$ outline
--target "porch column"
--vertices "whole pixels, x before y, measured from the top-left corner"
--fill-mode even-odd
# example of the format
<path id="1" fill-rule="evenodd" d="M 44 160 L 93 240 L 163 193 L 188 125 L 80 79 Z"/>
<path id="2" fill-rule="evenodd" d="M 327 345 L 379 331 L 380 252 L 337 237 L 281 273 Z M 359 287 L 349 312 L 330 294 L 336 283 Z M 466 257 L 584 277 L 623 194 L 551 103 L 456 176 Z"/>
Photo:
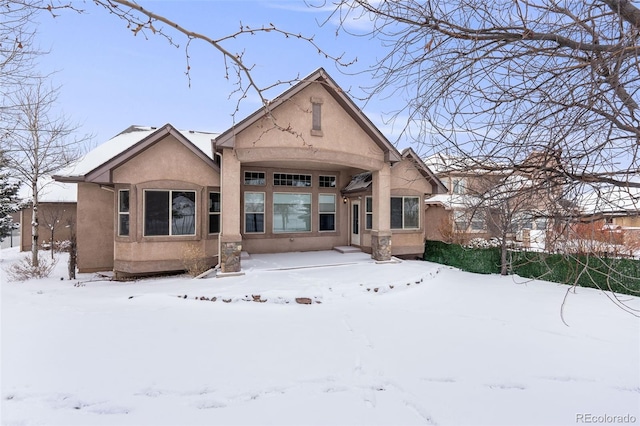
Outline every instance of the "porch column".
<path id="1" fill-rule="evenodd" d="M 220 246 L 219 261 L 222 273 L 236 273 L 241 271 L 241 252 L 242 248 L 241 225 L 241 204 L 240 200 L 241 164 L 237 158 L 233 149 L 223 149 L 222 153 L 221 180 L 221 202 L 222 208 L 221 223 Z"/>
<path id="2" fill-rule="evenodd" d="M 372 188 L 373 204 L 373 227 L 371 234 L 372 258 L 378 261 L 389 261 L 391 258 L 391 240 L 390 217 L 390 197 L 391 193 L 390 189 L 391 173 L 389 164 L 385 163 L 381 169 L 373 172 Z"/>

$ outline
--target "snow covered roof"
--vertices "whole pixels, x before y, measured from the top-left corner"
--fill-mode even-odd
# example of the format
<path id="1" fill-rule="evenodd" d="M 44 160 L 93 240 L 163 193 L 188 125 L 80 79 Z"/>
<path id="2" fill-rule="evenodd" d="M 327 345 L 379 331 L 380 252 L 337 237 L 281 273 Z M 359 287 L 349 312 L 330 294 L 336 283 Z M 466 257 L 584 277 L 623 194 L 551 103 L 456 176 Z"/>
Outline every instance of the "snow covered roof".
<path id="1" fill-rule="evenodd" d="M 78 178 L 83 177 L 107 162 L 123 154 L 138 144 L 152 137 L 159 132 L 169 132 L 171 129 L 177 131 L 207 157 L 213 159 L 212 145 L 211 140 L 217 136 L 217 133 L 177 130 L 168 124 L 159 128 L 133 125 L 128 128 L 111 139 L 99 145 L 88 153 L 76 164 L 59 172 L 55 177 L 64 178 Z"/>
<path id="2" fill-rule="evenodd" d="M 579 198 L 578 203 L 584 213 L 588 214 L 605 213 L 631 213 L 636 214 L 640 213 L 640 188 L 626 187 L 610 187 L 610 188 L 595 190 L 590 192 Z"/>
<path id="3" fill-rule="evenodd" d="M 477 203 L 477 198 L 468 195 L 452 194 L 438 194 L 433 196 L 432 196 L 425 199 L 425 205 L 439 205 L 443 206 L 446 210 L 457 209 L 461 209 L 468 208 L 476 203 Z"/>
<path id="4" fill-rule="evenodd" d="M 361 191 L 367 189 L 372 183 L 372 172 L 365 172 L 354 175 L 349 183 L 341 192 L 344 193 L 351 193 Z"/>
<path id="5" fill-rule="evenodd" d="M 74 183 L 58 182 L 49 177 L 40 179 L 39 184 L 39 202 L 46 202 L 50 203 L 61 202 L 77 202 L 77 185 Z M 32 197 L 32 192 L 30 186 L 26 185 L 22 185 L 17 196 L 22 200 L 26 201 Z"/>

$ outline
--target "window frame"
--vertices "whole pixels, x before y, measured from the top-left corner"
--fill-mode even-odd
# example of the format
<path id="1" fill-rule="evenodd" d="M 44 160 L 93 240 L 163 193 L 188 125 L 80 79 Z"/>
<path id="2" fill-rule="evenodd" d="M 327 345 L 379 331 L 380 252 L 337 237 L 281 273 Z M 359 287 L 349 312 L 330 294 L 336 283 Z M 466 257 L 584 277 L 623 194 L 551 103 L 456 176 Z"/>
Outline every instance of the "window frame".
<path id="1" fill-rule="evenodd" d="M 243 228 L 245 234 L 265 234 L 266 226 L 265 220 L 266 220 L 266 192 L 249 191 L 245 191 L 243 195 Z M 258 194 L 262 195 L 262 211 L 247 212 L 247 194 Z M 247 214 L 262 214 L 262 231 L 247 231 Z"/>
<path id="2" fill-rule="evenodd" d="M 129 189 L 119 189 L 118 192 L 118 224 L 117 235 L 120 237 L 130 237 L 130 227 L 131 223 L 130 218 L 130 205 L 131 195 Z M 127 205 L 125 212 L 122 208 L 122 197 L 123 193 L 127 193 Z M 127 218 L 127 230 L 126 234 L 122 232 L 122 219 L 126 216 Z"/>
<path id="3" fill-rule="evenodd" d="M 143 213 L 142 217 L 143 221 L 143 237 L 148 238 L 160 238 L 167 237 L 178 238 L 182 237 L 185 238 L 197 236 L 198 226 L 198 191 L 191 189 L 171 189 L 149 188 L 143 190 Z M 168 200 L 168 234 L 147 234 L 147 194 L 150 192 L 162 192 L 167 193 Z M 189 193 L 193 194 L 194 201 L 193 214 L 193 233 L 187 234 L 173 234 L 173 210 L 172 206 L 173 196 L 174 193 Z"/>
<path id="4" fill-rule="evenodd" d="M 207 226 L 208 235 L 217 235 L 221 233 L 221 192 L 219 191 L 208 191 L 208 201 L 209 205 L 208 212 L 208 218 L 209 218 Z M 218 216 L 218 232 L 212 232 L 211 227 L 211 222 L 212 216 Z M 212 202 L 211 195 L 216 193 L 218 196 L 218 206 L 219 206 L 217 211 L 212 211 Z"/>
<path id="5" fill-rule="evenodd" d="M 313 185 L 313 174 L 297 173 L 291 173 L 273 172 L 272 176 L 273 178 L 273 186 L 276 187 L 304 188 L 311 188 Z M 303 183 L 303 185 L 293 184 L 297 182 L 298 183 Z"/>
<path id="6" fill-rule="evenodd" d="M 373 197 L 371 196 L 365 196 L 365 230 L 369 230 L 373 229 Z"/>
<path id="7" fill-rule="evenodd" d="M 421 197 L 417 196 L 390 196 L 390 229 L 395 230 L 419 230 L 421 226 L 421 202 L 420 204 Z M 417 199 L 417 227 L 408 227 L 405 222 L 406 222 L 406 217 L 405 200 L 408 199 Z M 401 207 L 402 227 L 394 227 L 393 224 L 394 220 L 393 199 L 401 199 Z"/>
<path id="8" fill-rule="evenodd" d="M 321 188 L 336 188 L 337 182 L 337 176 L 333 175 L 319 175 L 318 178 L 318 187 Z M 326 181 L 328 177 L 329 179 L 329 186 L 326 185 L 327 181 Z"/>
<path id="9" fill-rule="evenodd" d="M 309 233 L 313 232 L 312 216 L 313 208 L 313 194 L 304 192 L 278 192 L 274 191 L 272 194 L 272 233 L 275 234 Z M 275 217 L 276 213 L 276 203 L 275 201 L 276 195 L 289 195 L 308 196 L 309 202 L 309 212 L 308 216 L 309 230 L 290 230 L 292 231 L 284 230 L 280 231 L 275 229 L 276 223 Z"/>
<path id="10" fill-rule="evenodd" d="M 266 176 L 266 172 L 262 171 L 258 171 L 246 170 L 243 174 L 243 184 L 249 186 L 266 186 L 266 182 L 267 178 Z M 256 178 L 262 182 L 260 183 L 252 183 L 250 182 Z M 247 178 L 249 174 L 249 181 Z"/>
<path id="11" fill-rule="evenodd" d="M 336 223 L 337 217 L 337 197 L 335 193 L 318 193 L 318 232 L 335 232 L 337 229 Z M 322 203 L 320 198 L 324 196 L 333 198 L 333 211 L 322 211 Z M 326 216 L 333 215 L 333 229 L 322 229 L 322 221 L 321 219 L 323 215 Z"/>

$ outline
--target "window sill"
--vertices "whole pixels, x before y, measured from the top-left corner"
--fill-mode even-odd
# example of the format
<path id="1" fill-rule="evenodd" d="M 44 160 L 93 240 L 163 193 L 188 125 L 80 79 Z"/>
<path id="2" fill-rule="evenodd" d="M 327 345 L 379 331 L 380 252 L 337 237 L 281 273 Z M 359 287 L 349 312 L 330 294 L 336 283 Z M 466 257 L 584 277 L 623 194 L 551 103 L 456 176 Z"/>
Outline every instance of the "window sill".
<path id="1" fill-rule="evenodd" d="M 321 130 L 316 130 L 312 129 L 311 132 L 311 136 L 317 136 L 322 137 L 323 135 L 323 131 Z"/>

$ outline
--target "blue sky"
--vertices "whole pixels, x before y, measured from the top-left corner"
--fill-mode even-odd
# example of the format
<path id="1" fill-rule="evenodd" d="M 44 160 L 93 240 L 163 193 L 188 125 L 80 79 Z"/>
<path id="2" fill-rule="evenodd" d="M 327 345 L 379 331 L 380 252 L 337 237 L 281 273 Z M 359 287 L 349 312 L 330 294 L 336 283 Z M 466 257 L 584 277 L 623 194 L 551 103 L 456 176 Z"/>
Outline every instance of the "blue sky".
<path id="1" fill-rule="evenodd" d="M 81 132 L 93 134 L 93 145 L 102 143 L 132 124 L 160 126 L 168 122 L 181 129 L 208 131 L 224 131 L 232 125 L 236 99 L 228 99 L 233 89 L 232 81 L 226 80 L 223 56 L 212 47 L 196 40 L 191 47 L 191 88 L 186 75 L 185 39 L 176 33 L 172 33 L 180 48 L 171 47 L 163 37 L 150 35 L 147 40 L 143 35 L 134 36 L 123 21 L 90 2 L 75 4 L 86 11 L 82 14 L 66 11 L 54 18 L 46 14 L 41 15 L 38 33 L 41 47 L 51 52 L 40 60 L 43 72 L 57 71 L 53 77 L 54 84 L 61 85 L 60 106 L 63 112 L 82 125 Z M 141 5 L 190 29 L 214 38 L 219 38 L 237 31 L 241 23 L 253 28 L 273 24 L 280 29 L 315 37 L 315 41 L 329 53 L 338 56 L 344 53 L 344 61 L 359 60 L 355 66 L 342 71 L 307 43 L 272 33 L 241 37 L 226 47 L 233 52 L 245 51 L 245 63 L 254 64 L 253 77 L 263 86 L 309 74 L 318 67 L 324 67 L 344 90 L 348 90 L 371 120 L 394 142 L 396 136 L 382 121 L 383 114 L 396 108 L 397 99 L 376 99 L 366 104 L 356 99 L 363 94 L 359 87 L 370 83 L 364 75 L 347 75 L 367 67 L 381 54 L 379 41 L 336 34 L 336 26 L 330 23 L 322 27 L 318 25 L 329 17 L 329 12 L 321 9 L 309 9 L 302 0 L 246 1 L 213 0 L 209 1 L 139 1 Z M 257 97 L 252 96 L 242 102 L 238 120 L 260 107 Z M 287 87 L 282 86 L 267 94 L 272 98 Z"/>

